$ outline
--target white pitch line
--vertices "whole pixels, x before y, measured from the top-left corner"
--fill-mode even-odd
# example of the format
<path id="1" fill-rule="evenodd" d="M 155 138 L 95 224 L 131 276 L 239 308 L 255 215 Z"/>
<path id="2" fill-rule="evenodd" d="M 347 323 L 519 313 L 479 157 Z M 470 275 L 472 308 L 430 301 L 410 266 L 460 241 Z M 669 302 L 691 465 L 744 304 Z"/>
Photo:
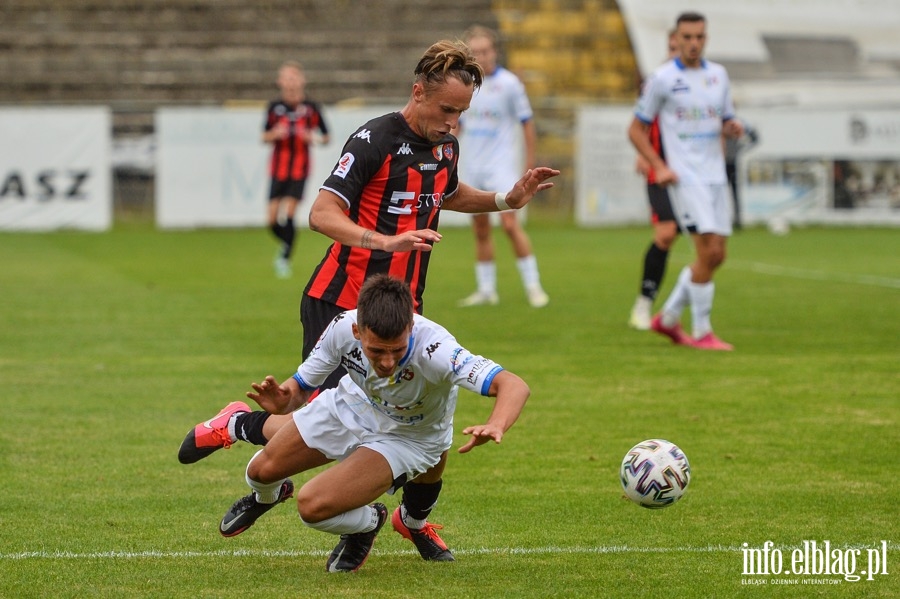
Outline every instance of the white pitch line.
<path id="1" fill-rule="evenodd" d="M 221 557 L 247 557 L 262 558 L 285 557 L 313 557 L 326 556 L 331 552 L 318 550 L 301 551 L 295 550 L 222 550 L 205 552 L 189 551 L 176 552 L 153 551 L 132 552 L 116 551 L 80 553 L 65 551 L 41 551 L 0 554 L 0 560 L 53 559 L 68 560 L 91 559 L 194 558 Z M 740 548 L 719 546 L 667 548 L 635 548 L 624 546 L 578 547 L 550 547 L 527 548 L 523 547 L 454 549 L 455 555 L 500 555 L 504 554 L 517 555 L 578 554 L 649 553 L 684 552 L 708 553 L 717 552 L 739 552 Z M 379 555 L 390 556 L 417 555 L 415 550 L 396 550 L 392 551 L 379 551 Z"/>
<path id="2" fill-rule="evenodd" d="M 900 289 L 900 279 L 895 278 L 861 274 L 851 274 L 798 268 L 755 262 L 745 262 L 738 260 L 731 260 L 726 263 L 726 269 L 728 264 L 733 267 L 754 272 L 772 275 L 819 281 L 837 282 Z"/>
<path id="3" fill-rule="evenodd" d="M 115 551 L 81 553 L 66 551 L 37 551 L 0 554 L 0 560 L 23 560 L 42 559 L 71 560 L 104 559 L 172 559 L 222 557 L 251 557 L 256 558 L 301 557 L 319 557 L 328 555 L 329 551 L 311 550 L 307 551 L 287 550 L 223 550 L 219 551 L 145 551 L 137 552 Z M 571 547 L 548 546 L 531 548 L 522 547 L 453 549 L 455 555 L 519 555 L 614 554 L 631 553 L 640 554 L 663 553 L 740 553 L 744 548 L 732 546 L 714 545 L 691 547 L 653 547 L 647 548 L 623 546 Z M 377 551 L 379 555 L 390 556 L 417 555 L 414 550 Z M 872 545 L 847 545 L 840 549 L 869 549 Z M 898 545 L 890 543 L 887 548 L 893 552 L 898 549 Z M 780 549 L 792 549 L 797 548 L 786 545 Z"/>

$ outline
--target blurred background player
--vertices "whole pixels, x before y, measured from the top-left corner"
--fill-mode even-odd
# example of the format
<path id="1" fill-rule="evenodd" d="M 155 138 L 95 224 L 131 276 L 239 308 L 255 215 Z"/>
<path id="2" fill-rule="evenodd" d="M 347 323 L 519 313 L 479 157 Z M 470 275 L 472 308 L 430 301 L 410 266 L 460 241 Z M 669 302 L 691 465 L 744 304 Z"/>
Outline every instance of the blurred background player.
<path id="1" fill-rule="evenodd" d="M 270 164 L 271 181 L 267 215 L 269 229 L 282 244 L 273 263 L 278 278 L 287 278 L 291 276 L 290 260 L 295 240 L 294 216 L 298 204 L 303 198 L 304 187 L 310 170 L 310 145 L 316 142 L 325 144 L 329 141 L 328 128 L 318 106 L 306 98 L 305 90 L 306 80 L 301 64 L 294 61 L 286 61 L 280 66 L 276 83 L 280 90 L 280 98 L 271 102 L 268 107 L 262 140 L 273 146 Z"/>
<path id="2" fill-rule="evenodd" d="M 640 292 L 631 311 L 629 326 L 638 330 L 649 330 L 651 322 L 653 304 L 657 296 L 665 274 L 670 249 L 676 240 L 679 229 L 666 187 L 656 182 L 656 175 L 648 161 L 638 153 L 636 169 L 646 177 L 648 198 L 651 210 L 651 220 L 654 232 L 653 239 L 644 256 Z M 660 137 L 659 122 L 657 117 L 652 123 L 649 132 L 651 144 L 655 152 L 665 161 L 665 157 Z M 668 60 L 674 58 L 678 52 L 674 29 L 668 35 Z"/>
<path id="3" fill-rule="evenodd" d="M 476 25 L 465 31 L 464 40 L 484 71 L 484 83 L 472 99 L 469 109 L 460 121 L 460 141 L 462 148 L 459 167 L 462 179 L 481 189 L 509 189 L 520 177 L 520 147 L 517 142 L 518 128 L 522 129 L 526 170 L 535 165 L 536 132 L 532 110 L 523 85 L 515 75 L 498 64 L 497 33 L 488 28 Z M 491 217 L 487 214 L 478 214 L 471 217 L 476 244 L 476 291 L 459 302 L 460 307 L 498 303 L 495 253 L 491 233 Z M 542 286 L 537 263 L 529 237 L 520 224 L 517 211 L 502 211 L 499 216 L 502 227 L 512 244 L 518 270 L 530 304 L 534 307 L 543 307 L 550 301 Z"/>
<path id="4" fill-rule="evenodd" d="M 691 12 L 681 14 L 677 19 L 676 34 L 679 56 L 657 68 L 643 87 L 628 134 L 632 143 L 655 171 L 657 183 L 669 186 L 669 193 L 680 226 L 691 234 L 696 253 L 694 262 L 683 269 L 661 312 L 651 320 L 651 329 L 670 338 L 674 343 L 707 350 L 732 350 L 732 346 L 718 338 L 713 332 L 710 316 L 715 292 L 713 275 L 725 260 L 727 239 L 732 233 L 730 197 L 725 170 L 722 136 L 739 137 L 744 133 L 741 123 L 735 119 L 729 79 L 724 66 L 703 59 L 706 36 L 706 21 L 703 15 Z M 658 115 L 665 160 L 654 151 L 648 135 L 651 124 Z M 685 334 L 680 325 L 681 313 L 687 305 L 691 308 L 693 336 Z"/>

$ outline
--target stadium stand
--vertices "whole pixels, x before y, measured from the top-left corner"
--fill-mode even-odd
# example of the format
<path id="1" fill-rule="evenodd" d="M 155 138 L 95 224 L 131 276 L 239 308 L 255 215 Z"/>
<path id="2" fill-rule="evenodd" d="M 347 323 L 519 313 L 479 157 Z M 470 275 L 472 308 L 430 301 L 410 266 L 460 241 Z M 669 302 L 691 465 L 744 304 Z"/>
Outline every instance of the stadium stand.
<path id="1" fill-rule="evenodd" d="M 0 29 L 0 105 L 110 105 L 118 158 L 116 173 L 145 172 L 152 146 L 134 141 L 153 134 L 153 111 L 160 106 L 263 104 L 274 92 L 272 80 L 279 62 L 293 56 L 304 62 L 310 82 L 308 93 L 321 103 L 402 104 L 410 82 L 409 66 L 427 45 L 440 38 L 458 36 L 470 23 L 481 23 L 500 30 L 504 39 L 504 63 L 524 79 L 537 115 L 540 160 L 564 171 L 555 188 L 539 201 L 565 218 L 572 215 L 574 122 L 579 105 L 633 102 L 640 77 L 664 57 L 665 33 L 680 10 L 699 9 L 710 17 L 709 57 L 724 63 L 732 76 L 736 99 L 742 107 L 819 104 L 867 106 L 897 106 L 900 95 L 900 13 L 894 0 L 795 0 L 789 3 L 749 3 L 736 0 L 492 0 L 354 2 L 350 0 L 162 0 L 152 3 L 129 0 L 5 0 Z M 132 197 L 151 181 L 139 181 L 128 190 Z"/>
<path id="2" fill-rule="evenodd" d="M 323 103 L 354 102 L 377 104 L 404 103 L 410 80 L 409 69 L 427 45 L 442 37 L 456 37 L 473 22 L 500 29 L 506 39 L 507 64 L 524 78 L 538 114 L 541 159 L 571 172 L 574 107 L 582 101 L 633 99 L 636 89 L 634 58 L 615 0 L 585 2 L 566 0 L 516 1 L 489 0 L 353 2 L 349 0 L 164 0 L 152 3 L 131 0 L 6 0 L 0 26 L 0 105 L 104 104 L 111 107 L 118 156 L 116 184 L 138 205 L 142 200 L 138 191 L 152 182 L 142 167 L 152 146 L 135 142 L 135 138 L 153 134 L 153 111 L 160 106 L 264 103 L 274 91 L 272 82 L 277 65 L 288 56 L 300 59 L 308 72 L 310 94 Z M 546 201 L 570 209 L 572 177 L 565 177 Z"/>

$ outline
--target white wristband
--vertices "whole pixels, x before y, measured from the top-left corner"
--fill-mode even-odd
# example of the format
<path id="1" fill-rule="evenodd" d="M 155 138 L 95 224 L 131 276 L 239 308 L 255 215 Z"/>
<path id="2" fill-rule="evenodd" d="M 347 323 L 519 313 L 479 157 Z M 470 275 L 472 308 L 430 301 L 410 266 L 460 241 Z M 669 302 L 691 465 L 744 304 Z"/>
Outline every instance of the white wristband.
<path id="1" fill-rule="evenodd" d="M 506 202 L 506 193 L 496 193 L 495 197 L 495 201 L 496 205 L 500 211 L 504 211 L 512 209 Z"/>

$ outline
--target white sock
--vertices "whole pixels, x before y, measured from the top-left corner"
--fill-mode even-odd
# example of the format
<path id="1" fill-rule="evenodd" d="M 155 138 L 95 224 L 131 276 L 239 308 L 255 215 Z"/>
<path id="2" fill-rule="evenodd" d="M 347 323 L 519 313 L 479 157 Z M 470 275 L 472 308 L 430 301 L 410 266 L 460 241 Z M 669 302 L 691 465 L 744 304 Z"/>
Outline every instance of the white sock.
<path id="1" fill-rule="evenodd" d="M 479 292 L 486 295 L 490 295 L 496 293 L 496 266 L 494 261 L 478 261 L 475 267 L 477 286 Z"/>
<path id="2" fill-rule="evenodd" d="M 675 286 L 664 304 L 662 311 L 662 324 L 666 327 L 671 327 L 678 323 L 682 312 L 691 299 L 688 292 L 688 286 L 690 283 L 692 272 L 689 266 L 684 266 L 680 273 Z"/>
<path id="3" fill-rule="evenodd" d="M 245 480 L 255 493 L 257 501 L 260 503 L 271 504 L 276 502 L 279 498 L 279 493 L 282 483 L 287 479 L 282 479 L 274 483 L 269 484 L 261 483 L 250 478 L 245 470 Z M 260 449 L 251 459 L 247 468 L 249 471 L 249 464 L 264 450 Z"/>
<path id="4" fill-rule="evenodd" d="M 714 283 L 712 281 L 705 283 L 690 283 L 688 287 L 690 298 L 692 319 L 693 337 L 698 340 L 712 331 L 710 316 L 712 308 L 715 288 Z"/>
<path id="5" fill-rule="evenodd" d="M 229 419 L 227 426 L 228 433 L 232 442 L 234 443 L 238 440 L 236 432 L 236 422 L 237 415 L 244 412 L 239 412 L 232 415 Z"/>
<path id="6" fill-rule="evenodd" d="M 422 529 L 426 525 L 427 520 L 418 520 L 414 519 L 409 516 L 407 511 L 405 505 L 401 504 L 400 506 L 401 512 L 401 519 L 408 529 L 418 530 Z"/>
<path id="7" fill-rule="evenodd" d="M 533 254 L 525 257 L 518 258 L 516 262 L 524 287 L 528 290 L 541 288 L 540 278 L 537 264 L 535 256 Z"/>
<path id="8" fill-rule="evenodd" d="M 325 532 L 341 535 L 373 531 L 378 524 L 378 513 L 371 505 L 366 505 L 335 516 L 322 521 L 313 523 L 307 522 L 301 518 L 301 521 L 308 527 Z"/>

